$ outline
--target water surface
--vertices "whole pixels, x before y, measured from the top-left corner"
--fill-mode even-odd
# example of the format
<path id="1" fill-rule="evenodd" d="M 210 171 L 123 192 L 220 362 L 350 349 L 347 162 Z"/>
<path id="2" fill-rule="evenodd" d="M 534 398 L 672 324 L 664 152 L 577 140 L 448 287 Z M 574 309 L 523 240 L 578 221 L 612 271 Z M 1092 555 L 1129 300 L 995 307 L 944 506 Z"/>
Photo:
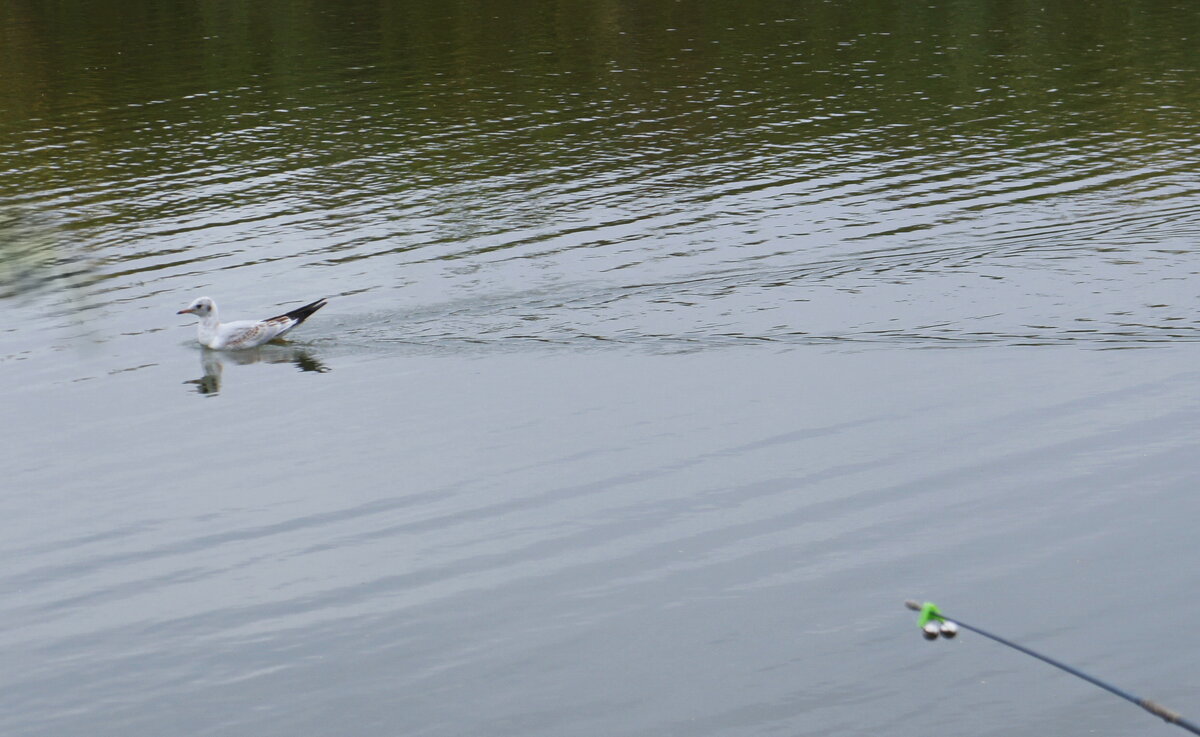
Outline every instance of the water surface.
<path id="1" fill-rule="evenodd" d="M 921 597 L 1194 716 L 1200 713 L 1190 631 L 1197 410 L 1198 131 L 1200 14 L 1181 0 L 1033 5 L 1019 2 L 439 3 L 244 4 L 181 0 L 165 3 L 11 3 L 0 9 L 0 340 L 4 608 L 0 723 L 11 734 L 393 735 L 1100 734 L 1152 729 L 1148 716 L 1089 686 L 974 638 L 925 644 L 900 602 Z M 267 317 L 324 295 L 331 303 L 283 344 L 226 356 L 200 350 L 179 308 L 206 293 L 231 317 Z"/>

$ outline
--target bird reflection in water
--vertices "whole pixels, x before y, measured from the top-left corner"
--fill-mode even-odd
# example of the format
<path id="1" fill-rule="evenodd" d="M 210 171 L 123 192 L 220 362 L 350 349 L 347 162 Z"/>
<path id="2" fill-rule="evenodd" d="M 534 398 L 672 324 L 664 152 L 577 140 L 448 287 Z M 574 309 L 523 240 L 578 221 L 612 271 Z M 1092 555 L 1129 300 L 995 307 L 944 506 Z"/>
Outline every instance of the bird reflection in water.
<path id="1" fill-rule="evenodd" d="M 214 396 L 220 393 L 223 372 L 226 363 L 245 365 L 257 363 L 291 364 L 301 371 L 306 372 L 325 373 L 331 370 L 307 349 L 293 346 L 281 345 L 267 345 L 256 348 L 234 351 L 216 351 L 205 348 L 201 349 L 201 364 L 203 372 L 203 377 L 183 382 L 193 385 L 197 393 L 207 396 Z"/>

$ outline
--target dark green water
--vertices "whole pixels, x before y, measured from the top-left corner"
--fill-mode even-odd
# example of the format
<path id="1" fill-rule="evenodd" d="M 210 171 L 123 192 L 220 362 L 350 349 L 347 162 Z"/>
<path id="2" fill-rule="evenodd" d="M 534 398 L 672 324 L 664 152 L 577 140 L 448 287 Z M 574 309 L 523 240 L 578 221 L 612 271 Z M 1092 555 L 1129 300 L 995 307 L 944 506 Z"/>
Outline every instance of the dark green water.
<path id="1" fill-rule="evenodd" d="M 0 3 L 0 547 L 2 558 L 0 732 L 25 735 L 927 735 L 1129 734 L 1169 729 L 1110 696 L 970 636 L 934 647 L 921 640 L 901 601 L 920 597 L 1196 717 L 1194 528 L 1200 386 L 1196 276 L 1200 269 L 1200 7 L 1193 2 L 290 2 L 23 2 Z M 230 355 L 201 351 L 180 308 L 204 293 L 231 319 L 268 317 L 324 295 L 331 301 L 286 343 Z"/>

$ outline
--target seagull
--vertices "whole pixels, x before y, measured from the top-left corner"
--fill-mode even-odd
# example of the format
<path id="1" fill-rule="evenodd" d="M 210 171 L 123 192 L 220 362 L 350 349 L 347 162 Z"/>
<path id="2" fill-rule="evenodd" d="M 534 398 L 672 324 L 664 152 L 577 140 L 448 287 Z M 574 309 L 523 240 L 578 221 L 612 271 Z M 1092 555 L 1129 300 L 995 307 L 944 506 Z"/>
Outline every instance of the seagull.
<path id="1" fill-rule="evenodd" d="M 233 350 L 257 347 L 282 336 L 300 324 L 327 303 L 323 298 L 281 315 L 258 321 L 248 320 L 220 324 L 215 302 L 210 297 L 201 297 L 194 300 L 187 308 L 181 310 L 176 314 L 193 314 L 199 317 L 198 340 L 202 345 L 215 350 Z"/>

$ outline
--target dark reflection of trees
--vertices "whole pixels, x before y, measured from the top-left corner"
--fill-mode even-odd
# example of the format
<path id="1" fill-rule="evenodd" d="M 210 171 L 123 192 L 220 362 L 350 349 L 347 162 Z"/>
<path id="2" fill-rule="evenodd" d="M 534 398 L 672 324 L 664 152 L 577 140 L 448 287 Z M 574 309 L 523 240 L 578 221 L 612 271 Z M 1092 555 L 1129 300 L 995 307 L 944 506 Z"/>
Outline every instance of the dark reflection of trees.
<path id="1" fill-rule="evenodd" d="M 199 378 L 185 381 L 185 384 L 194 385 L 196 393 L 207 396 L 216 396 L 220 392 L 225 364 L 246 365 L 258 363 L 283 364 L 291 364 L 303 372 L 325 373 L 331 371 L 310 349 L 287 345 L 268 345 L 253 349 L 223 352 L 206 349 L 201 349 L 201 366 L 204 374 Z"/>
<path id="2" fill-rule="evenodd" d="M 383 145 L 421 125 L 437 131 L 467 121 L 492 121 L 519 109 L 561 108 L 567 99 L 619 101 L 666 115 L 695 107 L 697 90 L 714 87 L 717 97 L 750 93 L 794 102 L 808 138 L 823 126 L 837 130 L 839 124 L 814 113 L 835 97 L 841 108 L 879 110 L 883 118 L 910 123 L 926 119 L 931 109 L 979 104 L 982 89 L 1009 82 L 1021 96 L 1025 116 L 1051 116 L 1076 83 L 1102 80 L 1105 93 L 1145 94 L 1147 81 L 1176 80 L 1193 58 L 1195 34 L 1200 28 L 1194 0 L 1105 0 L 1051 4 L 1001 0 L 919 3 L 903 0 L 844 0 L 798 3 L 779 0 L 651 3 L 640 0 L 492 0 L 389 2 L 354 0 L 339 2 L 246 3 L 238 0 L 164 0 L 152 3 L 93 3 L 83 13 L 75 2 L 0 2 L 0 123 L 26 125 L 30 117 L 50 121 L 58 106 L 114 107 L 156 101 L 190 101 L 160 106 L 157 129 L 137 130 L 140 143 L 156 143 L 158 138 L 221 136 L 223 156 L 235 155 L 246 111 L 263 130 L 276 120 L 264 112 L 279 104 L 289 125 L 274 132 L 302 149 L 318 140 L 331 161 Z M 93 142 L 95 160 L 76 159 L 67 172 L 39 168 L 47 176 L 111 175 L 110 151 L 122 151 L 122 177 L 162 167 L 170 146 L 149 157 L 130 147 L 127 120 L 84 134 L 113 137 Z M 368 79 L 392 105 L 373 110 L 371 123 L 338 144 L 329 134 L 350 111 L 330 111 L 327 89 Z M 754 125 L 759 109 L 723 105 L 721 116 L 700 126 Z M 1131 116 L 1126 125 L 1154 122 L 1149 106 L 1131 104 L 1106 113 Z M 1154 87 L 1154 95 L 1183 104 L 1192 100 L 1188 85 Z M 763 65 L 763 50 L 793 49 Z M 886 80 L 878 80 L 870 65 L 886 66 Z M 612 75 L 613 66 L 637 71 L 637 75 Z M 479 159 L 478 152 L 465 151 L 464 162 Z M 1095 67 L 1071 77 L 1081 63 Z M 246 146 L 262 146 L 259 137 L 249 137 Z"/>
<path id="3" fill-rule="evenodd" d="M 774 152 L 776 170 L 821 171 L 844 138 L 888 155 L 958 156 L 973 143 L 978 153 L 1031 157 L 1038 164 L 1053 150 L 1037 148 L 1041 142 L 1114 136 L 1176 149 L 1194 142 L 1196 0 L 1103 0 L 1051 3 L 1003 0 L 913 2 L 909 0 L 683 0 L 669 3 L 640 0 L 370 0 L 259 2 L 236 0 L 162 0 L 139 2 L 0 1 L 0 199 L 38 194 L 55 209 L 78 199 L 91 204 L 77 211 L 89 231 L 109 229 L 108 239 L 86 245 L 102 253 L 106 278 L 173 267 L 187 246 L 171 241 L 149 255 L 120 237 L 153 220 L 205 222 L 205 212 L 237 203 L 275 208 L 285 198 L 299 211 L 329 209 L 342 191 L 403 203 L 408 189 L 462 188 L 476 181 L 505 182 L 524 172 L 563 186 L 590 170 L 633 159 L 662 172 L 700 166 L 695 177 L 669 181 L 707 196 L 713 163 L 724 162 L 729 177 L 744 177 L 765 149 Z M 205 197 L 192 192 L 156 197 L 202 169 L 206 189 L 218 191 L 253 171 L 277 181 Z M 562 217 L 554 208 L 537 205 L 509 212 L 509 221 L 531 226 Z M 457 210 L 444 216 L 470 233 L 489 225 Z M 1147 151 L 1112 161 L 1113 167 L 1144 172 Z M 47 193 L 82 192 L 69 200 Z"/>

